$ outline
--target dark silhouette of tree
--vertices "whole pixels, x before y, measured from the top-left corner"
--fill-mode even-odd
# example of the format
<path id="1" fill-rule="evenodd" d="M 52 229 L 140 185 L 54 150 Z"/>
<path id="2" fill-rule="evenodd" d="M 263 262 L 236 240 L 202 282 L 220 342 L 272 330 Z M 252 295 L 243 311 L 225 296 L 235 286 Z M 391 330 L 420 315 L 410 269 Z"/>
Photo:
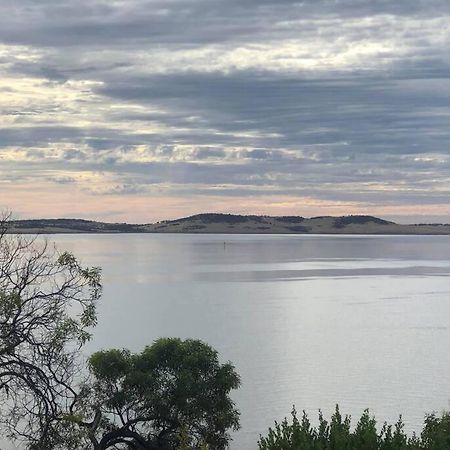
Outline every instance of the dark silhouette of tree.
<path id="1" fill-rule="evenodd" d="M 100 273 L 99 268 L 83 268 L 71 253 L 60 253 L 45 241 L 32 237 L 8 234 L 8 216 L 0 222 L 0 421 L 10 438 L 23 440 L 28 449 L 52 449 L 64 438 L 60 432 L 64 427 L 65 416 L 71 412 L 77 395 L 72 386 L 74 375 L 78 370 L 77 364 L 80 348 L 90 337 L 88 329 L 96 323 L 96 303 L 101 294 Z"/>

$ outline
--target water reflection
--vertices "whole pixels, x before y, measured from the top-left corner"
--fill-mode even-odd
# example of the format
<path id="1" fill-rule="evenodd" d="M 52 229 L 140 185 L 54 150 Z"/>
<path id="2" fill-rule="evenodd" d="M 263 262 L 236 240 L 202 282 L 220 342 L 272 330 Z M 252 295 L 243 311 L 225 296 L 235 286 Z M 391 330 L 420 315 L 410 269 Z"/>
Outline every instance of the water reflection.
<path id="1" fill-rule="evenodd" d="M 255 448 L 259 433 L 264 433 L 269 425 L 288 414 L 293 404 L 314 414 L 321 407 L 327 414 L 338 401 L 345 411 L 357 416 L 368 406 L 382 420 L 395 421 L 401 412 L 409 430 L 419 429 L 425 412 L 447 408 L 450 395 L 450 354 L 447 343 L 450 337 L 450 238 L 445 236 L 288 236 L 154 235 L 63 236 L 54 236 L 60 247 L 72 250 L 87 264 L 103 267 L 105 290 L 99 311 L 99 324 L 88 350 L 111 347 L 128 347 L 136 352 L 160 336 L 192 337 L 205 340 L 217 349 L 224 360 L 233 360 L 244 384 L 235 397 L 242 412 L 242 431 L 235 436 L 234 449 L 250 450 Z"/>

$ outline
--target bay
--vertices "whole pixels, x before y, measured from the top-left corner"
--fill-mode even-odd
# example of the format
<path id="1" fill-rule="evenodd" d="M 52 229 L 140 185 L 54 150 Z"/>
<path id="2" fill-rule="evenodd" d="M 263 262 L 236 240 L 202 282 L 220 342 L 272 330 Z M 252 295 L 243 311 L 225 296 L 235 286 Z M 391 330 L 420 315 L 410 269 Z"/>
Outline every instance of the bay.
<path id="1" fill-rule="evenodd" d="M 232 395 L 240 411 L 242 429 L 233 435 L 232 450 L 256 449 L 259 435 L 266 433 L 268 427 L 290 413 L 292 404 L 316 417 L 319 407 L 328 416 L 338 402 L 342 410 L 357 418 L 366 407 L 381 421 L 395 422 L 402 413 L 408 431 L 420 431 L 425 413 L 450 409 L 450 236 L 341 236 L 307 235 L 201 235 L 122 234 L 118 235 L 55 235 L 47 238 L 56 242 L 59 249 L 73 251 L 85 265 L 102 267 L 104 294 L 99 306 L 99 323 L 85 353 L 115 347 L 140 351 L 160 336 L 202 339 L 218 350 L 222 361 L 232 361 L 242 379 L 242 387 Z"/>

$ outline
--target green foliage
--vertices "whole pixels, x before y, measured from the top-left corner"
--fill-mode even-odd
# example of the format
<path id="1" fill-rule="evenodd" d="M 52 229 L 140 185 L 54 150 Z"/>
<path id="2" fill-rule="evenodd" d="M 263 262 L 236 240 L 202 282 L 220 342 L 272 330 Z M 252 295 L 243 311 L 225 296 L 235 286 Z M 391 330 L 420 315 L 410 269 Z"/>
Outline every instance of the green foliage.
<path id="1" fill-rule="evenodd" d="M 79 349 L 91 337 L 89 328 L 96 324 L 96 305 L 101 295 L 100 269 L 96 268 L 83 268 L 73 254 L 67 252 L 60 254 L 44 240 L 34 237 L 7 235 L 5 231 L 7 222 L 0 219 L 0 365 L 2 369 L 0 376 L 0 425 L 4 434 L 22 441 L 21 448 L 52 450 L 63 441 L 66 449 L 72 438 L 68 437 L 67 430 L 74 427 L 73 422 L 63 419 L 72 416 L 70 409 L 77 396 L 73 384 L 74 375 L 78 373 Z M 73 448 L 77 448 L 74 441 Z"/>
<path id="2" fill-rule="evenodd" d="M 450 449 L 450 413 L 446 412 L 440 418 L 433 414 L 426 416 L 425 421 L 425 426 L 422 432 L 421 437 L 424 449 L 429 450 L 446 450 Z"/>
<path id="3" fill-rule="evenodd" d="M 433 414 L 426 416 L 423 429 L 420 438 L 416 436 L 408 437 L 404 431 L 404 426 L 401 417 L 394 426 L 384 423 L 378 433 L 376 419 L 365 410 L 352 432 L 350 416 L 342 417 L 337 405 L 329 423 L 324 419 L 322 414 L 319 410 L 319 422 L 317 427 L 312 427 L 307 415 L 304 411 L 301 420 L 298 419 L 295 407 L 292 412 L 292 420 L 290 424 L 286 418 L 280 423 L 276 422 L 274 428 L 270 428 L 267 437 L 261 437 L 258 444 L 260 450 L 450 450 L 450 413 L 444 413 L 440 418 Z"/>
<path id="4" fill-rule="evenodd" d="M 99 412 L 102 419 L 91 430 L 91 440 L 97 443 L 99 448 L 108 448 L 107 444 L 120 437 L 126 449 L 125 442 L 138 443 L 142 448 L 175 449 L 194 449 L 209 448 L 217 450 L 226 448 L 230 438 L 227 431 L 239 429 L 239 414 L 229 396 L 231 390 L 238 388 L 240 381 L 231 363 L 220 364 L 217 352 L 208 345 L 198 340 L 182 340 L 174 338 L 164 338 L 145 348 L 142 353 L 133 354 L 126 350 L 114 349 L 95 353 L 90 357 L 89 366 L 95 381 L 86 389 L 85 401 L 92 411 Z"/>

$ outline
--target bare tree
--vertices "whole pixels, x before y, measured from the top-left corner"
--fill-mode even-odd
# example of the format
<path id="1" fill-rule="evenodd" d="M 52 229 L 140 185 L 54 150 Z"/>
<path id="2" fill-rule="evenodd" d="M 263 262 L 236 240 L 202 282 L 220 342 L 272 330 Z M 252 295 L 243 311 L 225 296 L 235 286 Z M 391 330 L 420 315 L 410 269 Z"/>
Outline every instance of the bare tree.
<path id="1" fill-rule="evenodd" d="M 60 432 L 68 423 L 67 419 L 72 413 L 77 394 L 73 387 L 73 379 L 78 370 L 77 363 L 81 348 L 90 337 L 89 328 L 96 324 L 96 304 L 101 294 L 100 272 L 99 268 L 83 268 L 72 254 L 59 252 L 44 240 L 33 237 L 8 234 L 9 217 L 5 216 L 0 222 L 0 421 L 10 438 L 23 440 L 28 449 L 50 449 L 58 447 L 63 437 Z"/>

